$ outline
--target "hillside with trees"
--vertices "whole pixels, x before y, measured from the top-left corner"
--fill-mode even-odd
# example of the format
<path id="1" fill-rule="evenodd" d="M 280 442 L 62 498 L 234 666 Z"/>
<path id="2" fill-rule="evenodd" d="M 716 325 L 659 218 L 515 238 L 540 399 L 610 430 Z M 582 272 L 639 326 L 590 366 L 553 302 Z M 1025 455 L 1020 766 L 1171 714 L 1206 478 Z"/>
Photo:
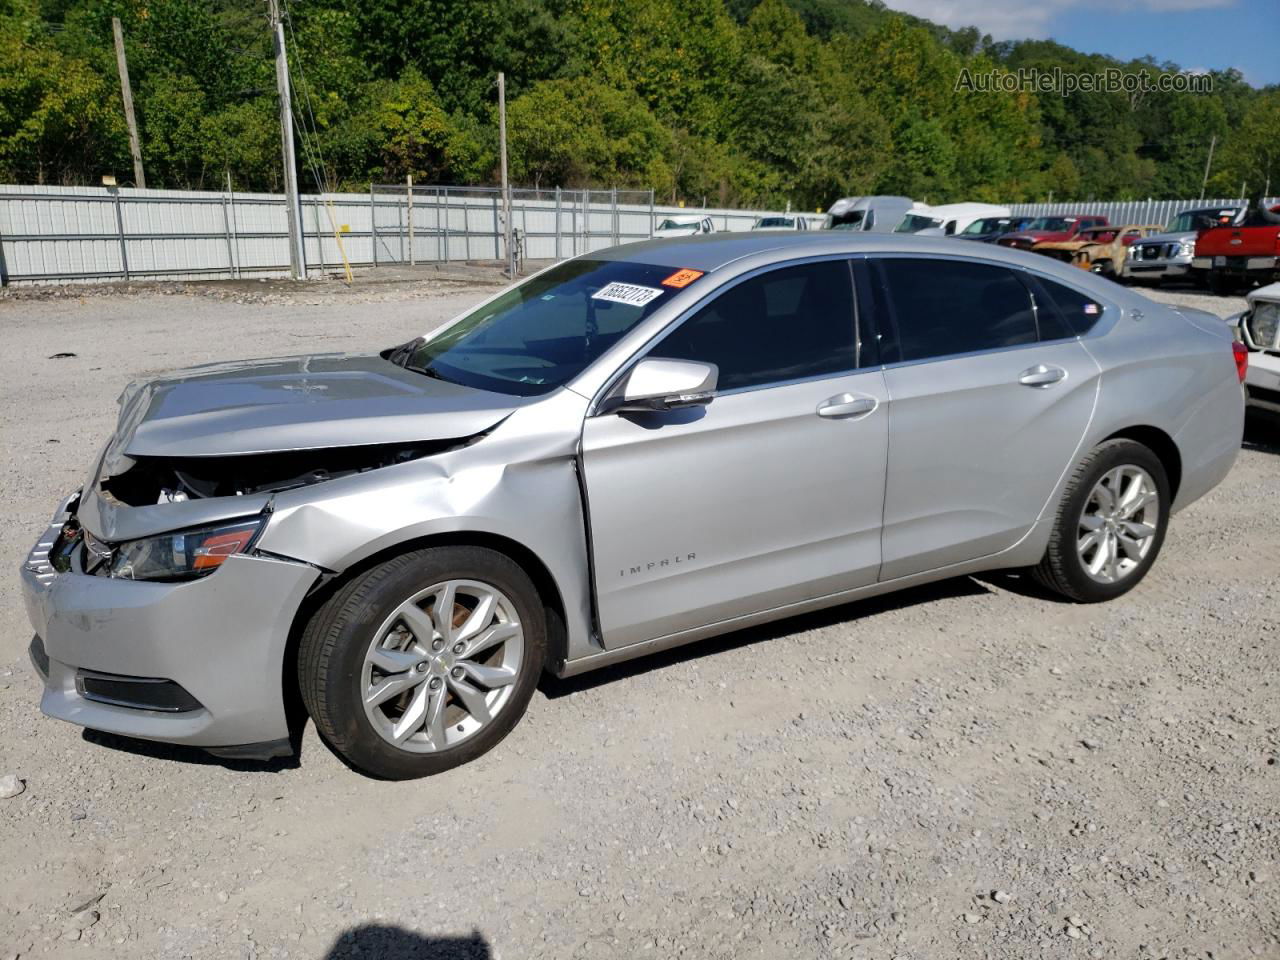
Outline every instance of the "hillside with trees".
<path id="1" fill-rule="evenodd" d="M 1212 93 L 1054 94 L 957 92 L 959 73 L 1035 67 L 1094 72 L 1178 69 L 1153 59 L 1123 63 L 1046 41 L 994 42 L 973 29 L 952 31 L 860 0 L 574 0 L 293 0 L 286 6 L 304 189 L 367 189 L 369 182 L 493 183 L 497 164 L 495 73 L 507 72 L 512 181 L 541 186 L 653 187 L 663 201 L 686 198 L 723 205 L 818 208 L 847 193 L 896 193 L 939 202 L 958 200 L 1124 199 L 1197 196 L 1211 139 L 1217 141 L 1210 195 L 1280 188 L 1280 88 L 1253 89 L 1234 71 L 1214 73 Z M 0 183 L 96 184 L 106 172 L 130 182 L 131 166 L 111 36 L 111 16 L 123 21 L 149 187 L 218 189 L 229 171 L 237 189 L 279 190 L 281 179 L 275 84 L 264 3 L 245 0 L 0 0 Z"/>

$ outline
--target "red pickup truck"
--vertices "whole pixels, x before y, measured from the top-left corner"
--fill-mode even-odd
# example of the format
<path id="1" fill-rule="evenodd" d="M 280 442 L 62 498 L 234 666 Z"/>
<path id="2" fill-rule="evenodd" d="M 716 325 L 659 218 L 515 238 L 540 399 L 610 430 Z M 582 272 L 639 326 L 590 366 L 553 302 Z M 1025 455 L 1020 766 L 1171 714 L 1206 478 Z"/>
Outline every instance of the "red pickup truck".
<path id="1" fill-rule="evenodd" d="M 1018 249 L 1029 250 L 1038 242 L 1064 242 L 1074 240 L 1082 230 L 1092 227 L 1104 226 L 1108 224 L 1107 217 L 1100 215 L 1061 214 L 1038 217 L 1021 230 L 1003 235 L 996 240 L 997 244 Z"/>
<path id="2" fill-rule="evenodd" d="M 1228 293 L 1241 286 L 1247 286 L 1255 282 L 1266 284 L 1280 279 L 1280 204 L 1268 209 L 1256 208 L 1239 224 L 1214 227 L 1198 232 L 1192 266 L 1192 273 L 1207 278 L 1210 289 L 1216 293 Z"/>

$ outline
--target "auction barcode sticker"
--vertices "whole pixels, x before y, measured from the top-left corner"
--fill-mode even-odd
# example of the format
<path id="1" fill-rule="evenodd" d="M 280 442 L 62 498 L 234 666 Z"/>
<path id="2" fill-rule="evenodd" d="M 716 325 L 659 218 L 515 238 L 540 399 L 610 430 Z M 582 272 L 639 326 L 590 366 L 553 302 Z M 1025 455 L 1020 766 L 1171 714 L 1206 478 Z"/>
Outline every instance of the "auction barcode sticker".
<path id="1" fill-rule="evenodd" d="M 662 289 L 619 282 L 611 282 L 592 295 L 592 299 L 602 300 L 636 306 L 643 306 L 665 293 Z"/>

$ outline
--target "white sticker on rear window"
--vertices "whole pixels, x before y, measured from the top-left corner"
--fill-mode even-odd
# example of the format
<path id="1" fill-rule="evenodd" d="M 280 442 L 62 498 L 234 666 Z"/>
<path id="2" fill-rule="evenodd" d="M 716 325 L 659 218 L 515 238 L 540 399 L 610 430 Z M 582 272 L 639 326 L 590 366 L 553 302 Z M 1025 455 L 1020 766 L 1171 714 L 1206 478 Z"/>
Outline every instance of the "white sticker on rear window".
<path id="1" fill-rule="evenodd" d="M 602 300 L 636 306 L 643 306 L 665 293 L 662 289 L 619 282 L 611 282 L 592 295 L 592 299 Z"/>

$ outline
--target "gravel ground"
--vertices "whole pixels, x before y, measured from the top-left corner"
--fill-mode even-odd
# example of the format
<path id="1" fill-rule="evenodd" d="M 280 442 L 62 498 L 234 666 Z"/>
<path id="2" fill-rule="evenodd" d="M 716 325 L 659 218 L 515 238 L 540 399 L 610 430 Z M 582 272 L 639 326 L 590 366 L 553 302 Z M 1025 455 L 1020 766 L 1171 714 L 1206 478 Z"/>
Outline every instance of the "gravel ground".
<path id="1" fill-rule="evenodd" d="M 38 715 L 38 686 L 23 653 L 29 636 L 13 573 L 61 493 L 79 484 L 91 453 L 112 428 L 116 393 L 131 377 L 211 359 L 387 345 L 430 327 L 491 290 L 463 277 L 453 282 L 388 284 L 376 290 L 188 287 L 181 293 L 9 297 L 0 302 L 0 429 L 7 454 L 0 471 L 0 677 L 0 956 L 256 958 L 401 957 L 1031 958 L 1280 958 L 1280 582 L 1280 426 L 1254 423 L 1234 472 L 1217 490 L 1176 518 L 1154 571 L 1135 592 L 1107 606 L 1055 603 L 1016 577 L 963 578 L 731 635 L 571 681 L 545 681 L 518 730 L 482 760 L 430 781 L 382 784 L 351 773 L 307 730 L 297 762 L 226 764 L 196 752 L 87 733 Z M 1240 300 L 1160 293 L 1226 315 Z"/>

